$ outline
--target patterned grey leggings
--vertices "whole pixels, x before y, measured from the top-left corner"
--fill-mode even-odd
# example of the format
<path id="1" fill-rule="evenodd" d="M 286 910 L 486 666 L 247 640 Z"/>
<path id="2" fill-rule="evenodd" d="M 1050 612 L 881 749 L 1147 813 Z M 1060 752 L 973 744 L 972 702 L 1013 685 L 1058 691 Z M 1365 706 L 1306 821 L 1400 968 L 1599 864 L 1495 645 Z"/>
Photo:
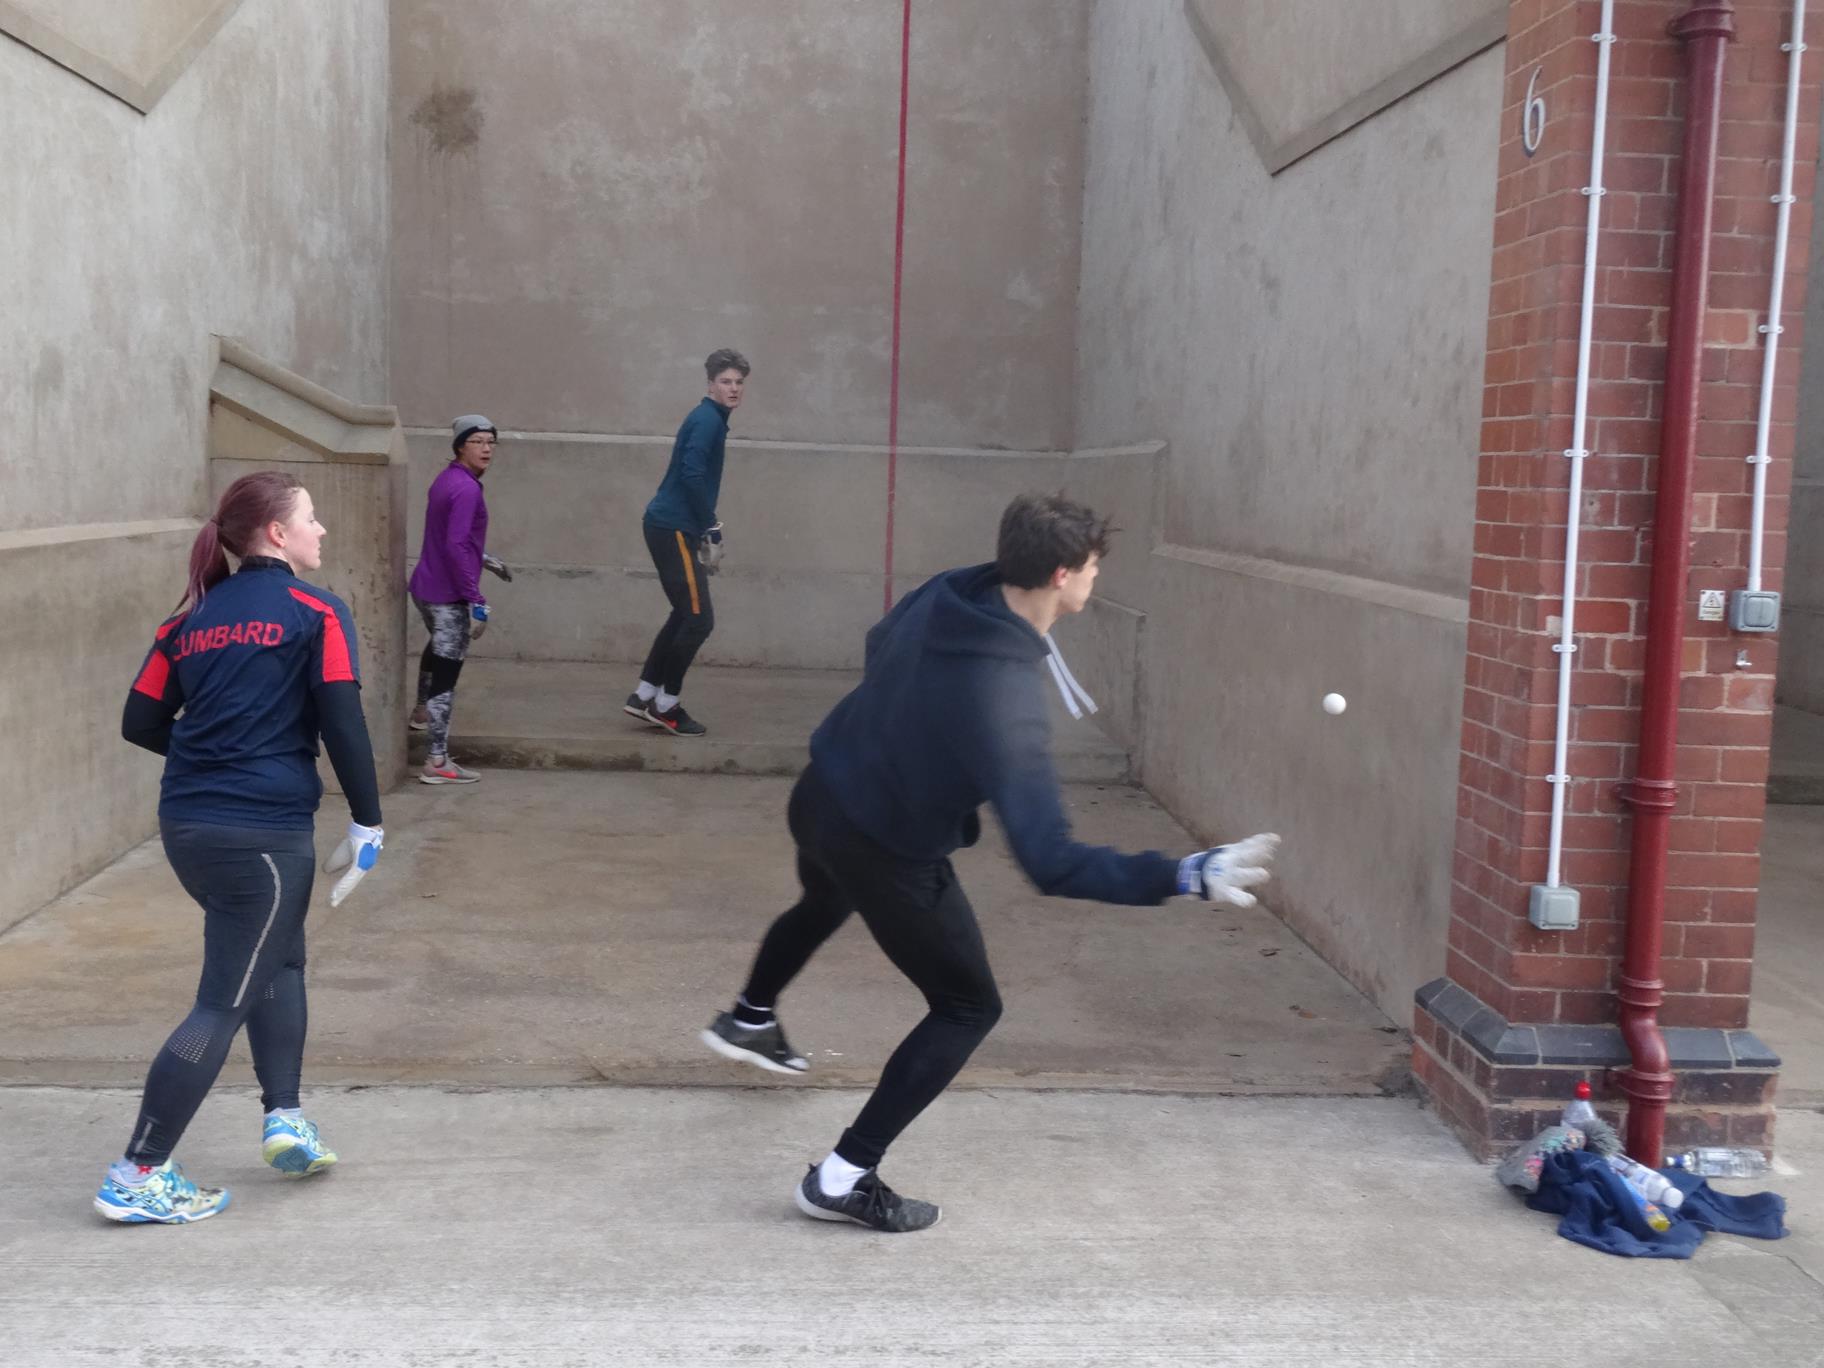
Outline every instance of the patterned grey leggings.
<path id="1" fill-rule="evenodd" d="M 417 701 L 427 711 L 430 756 L 437 759 L 447 758 L 449 732 L 455 688 L 470 641 L 470 611 L 467 603 L 426 603 L 414 597 L 413 601 L 430 634 L 430 639 L 421 657 Z"/>

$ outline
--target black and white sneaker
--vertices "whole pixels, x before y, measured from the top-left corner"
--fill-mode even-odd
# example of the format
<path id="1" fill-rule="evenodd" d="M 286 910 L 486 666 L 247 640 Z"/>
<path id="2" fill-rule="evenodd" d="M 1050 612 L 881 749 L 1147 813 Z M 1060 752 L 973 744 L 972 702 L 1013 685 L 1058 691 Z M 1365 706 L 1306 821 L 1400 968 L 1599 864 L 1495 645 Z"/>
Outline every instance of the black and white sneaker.
<path id="1" fill-rule="evenodd" d="M 623 712 L 632 717 L 651 725 L 660 725 L 648 716 L 648 701 L 641 698 L 637 692 L 629 695 L 623 705 Z"/>
<path id="2" fill-rule="evenodd" d="M 706 727 L 691 717 L 679 703 L 664 711 L 659 710 L 655 701 L 646 705 L 643 716 L 649 721 L 676 736 L 695 737 L 705 735 Z"/>
<path id="3" fill-rule="evenodd" d="M 838 1198 L 825 1195 L 818 1180 L 819 1165 L 813 1164 L 796 1190 L 795 1199 L 798 1209 L 810 1218 L 828 1221 L 847 1221 L 886 1233 L 907 1233 L 929 1228 L 939 1221 L 941 1213 L 939 1205 L 900 1196 L 881 1181 L 876 1170 L 866 1171 L 849 1194 Z"/>
<path id="4" fill-rule="evenodd" d="M 772 1071 L 787 1073 L 802 1073 L 808 1071 L 808 1061 L 789 1046 L 777 1021 L 758 1027 L 747 1027 L 736 1021 L 731 1012 L 717 1014 L 710 1027 L 700 1033 L 701 1040 L 718 1053 L 730 1059 L 751 1063 Z"/>

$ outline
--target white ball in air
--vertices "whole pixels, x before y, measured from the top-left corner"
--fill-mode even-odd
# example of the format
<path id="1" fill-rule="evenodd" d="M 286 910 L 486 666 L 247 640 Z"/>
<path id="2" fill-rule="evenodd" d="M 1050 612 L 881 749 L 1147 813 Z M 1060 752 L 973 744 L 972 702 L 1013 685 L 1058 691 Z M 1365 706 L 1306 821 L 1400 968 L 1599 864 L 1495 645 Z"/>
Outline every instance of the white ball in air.
<path id="1" fill-rule="evenodd" d="M 1325 695 L 1322 701 L 1322 706 L 1325 712 L 1333 716 L 1342 714 L 1345 710 L 1347 705 L 1346 700 L 1341 694 L 1332 692 Z"/>

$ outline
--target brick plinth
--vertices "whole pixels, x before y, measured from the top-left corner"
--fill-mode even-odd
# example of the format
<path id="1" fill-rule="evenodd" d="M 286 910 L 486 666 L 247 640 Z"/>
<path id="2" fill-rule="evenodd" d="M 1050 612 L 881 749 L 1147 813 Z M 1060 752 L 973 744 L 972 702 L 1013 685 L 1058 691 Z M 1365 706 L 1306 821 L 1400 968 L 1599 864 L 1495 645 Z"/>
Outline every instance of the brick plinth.
<path id="1" fill-rule="evenodd" d="M 1617 1049 L 1615 987 L 1625 929 L 1631 815 L 1617 788 L 1635 773 L 1685 91 L 1683 47 L 1666 30 L 1689 0 L 1623 0 L 1616 9 L 1582 498 L 1568 507 L 1572 440 L 1600 15 L 1596 0 L 1515 0 L 1510 6 L 1470 608 L 1451 917 L 1444 982 L 1514 1030 L 1591 1028 Z M 1734 0 L 1736 39 L 1727 50 L 1685 616 L 1676 780 L 1663 940 L 1661 1025 L 1736 1040 L 1747 1024 L 1777 640 L 1697 619 L 1699 592 L 1745 587 L 1757 414 L 1779 182 L 1790 6 L 1777 0 Z M 1413 1071 L 1475 1151 L 1488 1154 L 1559 1109 L 1582 1072 L 1603 1092 L 1616 1058 L 1525 1064 L 1486 1057 L 1419 1002 Z M 1771 431 L 1763 586 L 1782 587 L 1823 51 L 1817 24 L 1803 90 L 1782 335 Z M 1776 1059 L 1758 1069 L 1714 1068 L 1674 1050 L 1678 1082 L 1667 1144 L 1704 1138 L 1762 1145 L 1770 1140 Z M 1581 530 L 1561 880 L 1582 900 L 1575 931 L 1540 931 L 1527 921 L 1529 887 L 1547 880 L 1566 524 L 1574 515 Z M 1522 135 L 1529 86 L 1547 107 L 1542 139 L 1529 156 Z"/>

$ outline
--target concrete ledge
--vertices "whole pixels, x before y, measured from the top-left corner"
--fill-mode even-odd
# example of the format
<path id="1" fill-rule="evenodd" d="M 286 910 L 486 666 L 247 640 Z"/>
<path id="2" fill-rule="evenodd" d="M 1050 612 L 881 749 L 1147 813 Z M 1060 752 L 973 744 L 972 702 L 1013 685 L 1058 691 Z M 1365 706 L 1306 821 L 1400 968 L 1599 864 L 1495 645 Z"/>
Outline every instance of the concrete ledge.
<path id="1" fill-rule="evenodd" d="M 859 676 L 847 671 L 744 670 L 701 666 L 690 672 L 687 706 L 710 730 L 703 738 L 677 738 L 630 717 L 620 709 L 634 671 L 594 664 L 479 660 L 467 664 L 458 687 L 450 744 L 452 752 L 465 764 L 484 769 L 633 771 L 760 776 L 794 776 L 808 763 L 810 733 Z M 1053 715 L 1053 759 L 1062 782 L 1124 785 L 1131 778 L 1127 753 L 1089 722 L 1070 720 L 1059 704 Z M 425 737 L 413 732 L 409 750 L 414 765 L 425 759 Z"/>
<path id="2" fill-rule="evenodd" d="M 1271 114 L 1248 88 L 1247 75 L 1227 56 L 1220 26 L 1224 13 L 1216 7 L 1221 0 L 1184 0 L 1185 14 L 1195 36 L 1228 95 L 1231 106 L 1270 175 L 1275 174 L 1467 60 L 1506 39 L 1508 7 L 1499 0 L 1481 0 L 1456 31 L 1364 89 L 1354 92 L 1302 127 L 1275 126 Z M 1464 0 L 1451 0 L 1456 9 L 1467 9 Z M 1240 13 L 1236 22 L 1246 23 L 1251 15 Z M 1369 23 L 1388 21 L 1378 16 Z"/>
<path id="3" fill-rule="evenodd" d="M 166 43 L 154 47 L 152 61 L 141 61 L 136 70 L 124 50 L 105 55 L 88 42 L 65 29 L 61 24 L 37 18 L 16 0 L 0 0 L 0 33 L 7 34 L 145 115 L 150 111 L 235 13 L 243 0 L 207 0 L 191 25 L 168 36 Z M 112 31 L 120 38 L 142 37 L 147 18 L 130 10 L 126 15 L 113 16 Z"/>
<path id="4" fill-rule="evenodd" d="M 641 518 L 670 456 L 670 437 L 507 432 L 486 481 L 490 515 L 489 550 L 515 567 L 515 583 L 486 582 L 486 592 L 500 619 L 476 650 L 477 658 L 630 661 L 642 659 L 666 611 L 643 539 Z M 844 669 L 859 666 L 863 634 L 879 618 L 884 602 L 887 453 L 882 447 L 747 441 L 730 440 L 720 511 L 728 526 L 728 560 L 711 586 L 719 622 L 702 655 L 705 663 L 785 669 Z M 1017 491 L 1065 489 L 1132 531 L 1137 545 L 1120 543 L 1097 584 L 1101 594 L 1127 604 L 1144 602 L 1155 476 L 1162 445 L 1150 443 L 1078 452 L 902 449 L 897 470 L 893 585 L 897 597 L 938 571 L 991 559 L 1001 510 Z M 406 537 L 414 556 L 422 542 L 424 492 L 450 459 L 448 433 L 441 429 L 412 429 Z"/>

